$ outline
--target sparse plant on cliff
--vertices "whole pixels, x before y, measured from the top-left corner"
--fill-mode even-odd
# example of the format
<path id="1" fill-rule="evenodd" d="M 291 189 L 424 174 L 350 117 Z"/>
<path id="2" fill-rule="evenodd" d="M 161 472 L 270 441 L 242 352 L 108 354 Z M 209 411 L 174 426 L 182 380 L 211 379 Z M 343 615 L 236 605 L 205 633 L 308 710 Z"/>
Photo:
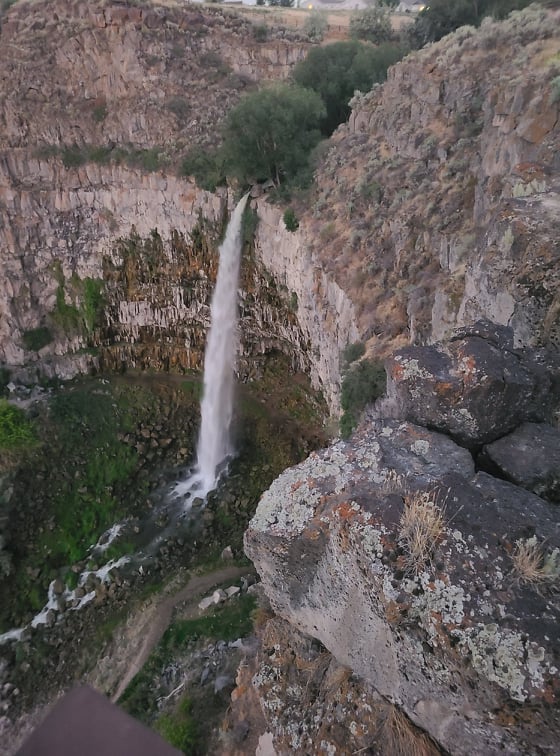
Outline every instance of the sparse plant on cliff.
<path id="1" fill-rule="evenodd" d="M 560 576 L 560 551 L 556 549 L 546 556 L 542 546 L 534 536 L 528 539 L 520 539 L 516 541 L 511 557 L 518 582 L 534 586 L 557 580 Z"/>
<path id="2" fill-rule="evenodd" d="M 550 83 L 550 87 L 551 91 L 550 100 L 551 104 L 553 104 L 560 101 L 560 76 L 556 76 Z"/>
<path id="3" fill-rule="evenodd" d="M 287 208 L 284 213 L 283 218 L 284 224 L 287 230 L 291 232 L 295 232 L 299 227 L 299 222 L 292 208 Z"/>
<path id="4" fill-rule="evenodd" d="M 387 756 L 438 756 L 440 752 L 428 735 L 415 726 L 406 715 L 392 704 L 383 723 L 382 731 L 383 753 Z"/>
<path id="5" fill-rule="evenodd" d="M 352 366 L 344 376 L 341 388 L 341 406 L 344 411 L 340 421 L 340 431 L 343 438 L 349 437 L 352 431 L 356 427 L 360 414 L 367 404 L 373 402 L 385 392 L 386 386 L 386 375 L 383 365 L 372 360 L 364 359 Z"/>
<path id="6" fill-rule="evenodd" d="M 362 357 L 365 353 L 365 344 L 362 342 L 354 342 L 346 346 L 342 352 L 342 361 L 345 369 L 351 364 Z"/>
<path id="7" fill-rule="evenodd" d="M 405 552 L 405 566 L 410 573 L 417 574 L 431 562 L 436 545 L 444 530 L 445 524 L 442 509 L 437 502 L 436 492 L 427 492 L 416 491 L 404 494 L 404 509 L 399 522 L 399 541 Z"/>
<path id="8" fill-rule="evenodd" d="M 52 342 L 53 338 L 52 334 L 49 328 L 45 326 L 41 326 L 36 328 L 27 330 L 23 332 L 22 337 L 23 343 L 25 348 L 30 351 L 40 351 L 43 347 Z"/>

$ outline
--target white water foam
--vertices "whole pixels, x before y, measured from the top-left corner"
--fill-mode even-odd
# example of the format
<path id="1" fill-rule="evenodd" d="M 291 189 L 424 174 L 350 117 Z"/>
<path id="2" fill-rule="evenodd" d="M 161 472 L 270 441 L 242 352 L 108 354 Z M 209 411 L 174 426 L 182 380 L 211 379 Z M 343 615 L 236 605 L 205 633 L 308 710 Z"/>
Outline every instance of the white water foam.
<path id="1" fill-rule="evenodd" d="M 190 495 L 203 498 L 216 487 L 221 474 L 233 452 L 230 435 L 230 429 L 233 411 L 235 361 L 237 350 L 237 295 L 242 242 L 242 218 L 248 194 L 238 204 L 232 215 L 225 238 L 220 248 L 219 270 L 211 304 L 211 324 L 206 348 L 204 368 L 204 389 L 201 407 L 201 426 L 197 449 L 197 463 L 187 479 L 175 485 L 175 493 L 180 496 Z"/>

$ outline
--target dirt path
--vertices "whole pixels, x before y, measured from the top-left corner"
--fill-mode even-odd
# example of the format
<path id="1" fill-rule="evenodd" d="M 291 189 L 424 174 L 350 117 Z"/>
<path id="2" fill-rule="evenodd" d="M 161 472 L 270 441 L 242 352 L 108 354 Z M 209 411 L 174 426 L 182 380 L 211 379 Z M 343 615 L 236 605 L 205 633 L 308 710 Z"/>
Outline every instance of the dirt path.
<path id="1" fill-rule="evenodd" d="M 188 602 L 193 605 L 186 608 L 189 614 L 195 615 L 196 603 L 201 596 L 224 582 L 233 581 L 253 571 L 247 567 L 229 566 L 204 575 L 192 577 L 186 586 L 177 592 L 152 605 L 147 618 L 143 612 L 138 630 L 146 632 L 135 633 L 137 650 L 127 648 L 128 665 L 126 671 L 122 675 L 115 692 L 111 698 L 112 702 L 117 702 L 136 674 L 140 671 L 147 660 L 153 648 L 157 645 L 171 621 L 173 612 L 176 606 L 184 602 Z"/>

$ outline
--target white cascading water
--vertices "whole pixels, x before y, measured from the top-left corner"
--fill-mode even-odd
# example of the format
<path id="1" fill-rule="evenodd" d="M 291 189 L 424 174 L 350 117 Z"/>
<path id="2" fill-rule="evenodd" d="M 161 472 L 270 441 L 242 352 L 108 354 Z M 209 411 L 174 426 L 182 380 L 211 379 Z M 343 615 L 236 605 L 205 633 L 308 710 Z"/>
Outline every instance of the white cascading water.
<path id="1" fill-rule="evenodd" d="M 233 452 L 230 435 L 230 428 L 233 412 L 235 358 L 237 350 L 237 296 L 242 240 L 242 218 L 248 194 L 240 200 L 232 215 L 219 254 L 219 266 L 216 284 L 211 303 L 211 324 L 206 347 L 204 367 L 204 387 L 201 408 L 201 425 L 197 449 L 197 464 L 186 480 L 177 484 L 174 492 L 179 495 L 191 494 L 203 498 L 216 487 L 224 465 Z"/>

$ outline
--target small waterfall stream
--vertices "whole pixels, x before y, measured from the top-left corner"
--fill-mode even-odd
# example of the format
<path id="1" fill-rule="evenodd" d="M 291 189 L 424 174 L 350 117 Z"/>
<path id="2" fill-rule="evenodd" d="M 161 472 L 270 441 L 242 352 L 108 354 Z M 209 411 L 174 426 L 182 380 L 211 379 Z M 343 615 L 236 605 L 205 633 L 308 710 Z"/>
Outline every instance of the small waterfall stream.
<path id="1" fill-rule="evenodd" d="M 237 205 L 230 220 L 224 240 L 220 248 L 219 270 L 211 304 L 211 324 L 207 342 L 204 367 L 204 388 L 201 409 L 201 425 L 197 448 L 197 463 L 186 479 L 176 485 L 175 494 L 182 496 L 192 495 L 203 498 L 215 488 L 225 465 L 233 451 L 230 435 L 230 427 L 233 413 L 234 373 L 237 344 L 237 296 L 242 240 L 242 218 L 248 195 L 245 195 Z"/>

